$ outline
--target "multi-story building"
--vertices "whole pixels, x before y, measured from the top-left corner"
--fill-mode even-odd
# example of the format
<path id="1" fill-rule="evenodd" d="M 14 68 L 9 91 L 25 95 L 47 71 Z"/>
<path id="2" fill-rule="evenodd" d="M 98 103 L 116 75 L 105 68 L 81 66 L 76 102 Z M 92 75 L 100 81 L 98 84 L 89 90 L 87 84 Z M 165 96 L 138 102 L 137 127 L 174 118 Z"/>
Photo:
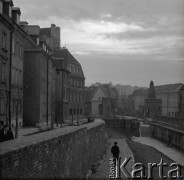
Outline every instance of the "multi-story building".
<path id="1" fill-rule="evenodd" d="M 162 116 L 166 116 L 179 117 L 184 116 L 184 93 L 184 85 L 180 83 L 176 84 L 170 84 L 166 85 L 156 86 L 155 87 L 156 98 L 162 100 Z M 148 95 L 148 89 L 141 89 L 139 90 L 138 90 L 133 93 L 134 105 L 134 110 L 136 111 L 140 111 L 145 106 L 144 102 Z"/>
<path id="2" fill-rule="evenodd" d="M 23 51 L 23 40 L 25 36 L 26 38 L 26 33 L 21 29 L 19 25 L 20 19 L 20 15 L 21 13 L 19 8 L 12 6 L 14 5 L 12 0 L 3 0 L 5 1 L 1 1 L 1 12 L 3 15 L 11 25 L 12 27 L 12 31 L 10 35 L 10 36 L 4 32 L 2 37 L 3 39 L 3 46 L 10 46 L 6 49 L 8 50 L 9 48 L 10 62 L 8 66 L 9 68 L 9 75 L 7 74 L 6 78 L 8 78 L 9 82 L 9 93 L 10 91 L 9 98 L 9 110 L 9 124 L 13 127 L 14 127 L 16 123 L 17 125 L 22 126 L 23 116 L 23 60 L 24 56 Z M 5 72 L 5 70 L 2 71 Z"/>
<path id="3" fill-rule="evenodd" d="M 24 38 L 24 51 L 25 55 L 24 68 L 24 121 L 25 125 L 49 126 L 53 124 L 55 119 L 55 75 L 54 58 L 50 55 L 51 53 L 49 46 L 43 38 L 40 38 L 40 30 L 39 26 L 32 26 L 27 23 L 23 22 L 21 26 L 30 36 L 30 38 Z"/>
<path id="4" fill-rule="evenodd" d="M 62 123 L 68 118 L 69 106 L 69 76 L 70 72 L 69 71 L 66 67 L 66 62 L 65 64 L 64 58 L 57 58 L 55 61 L 56 73 L 56 77 L 55 81 L 56 87 L 55 96 L 56 116 L 56 123 Z"/>
<path id="5" fill-rule="evenodd" d="M 13 25 L 12 24 L 6 16 L 5 16 L 3 8 L 4 6 L 4 1 L 0 0 L 0 119 L 2 122 L 3 120 L 5 124 L 8 124 L 10 119 L 9 116 L 9 106 L 10 88 L 10 84 L 9 80 L 10 68 L 11 48 L 10 47 L 13 29 Z"/>
<path id="6" fill-rule="evenodd" d="M 80 64 L 72 55 L 67 48 L 63 48 L 54 51 L 54 57 L 59 60 L 59 59 L 63 59 L 63 67 L 65 70 L 64 69 L 61 77 L 60 75 L 60 80 L 58 77 L 58 81 L 56 84 L 63 82 L 63 86 L 62 90 L 64 90 L 60 93 L 63 93 L 63 117 L 64 121 L 69 120 L 75 120 L 84 117 L 84 93 L 85 79 L 84 74 L 82 68 Z M 56 89 L 58 88 L 56 85 Z"/>

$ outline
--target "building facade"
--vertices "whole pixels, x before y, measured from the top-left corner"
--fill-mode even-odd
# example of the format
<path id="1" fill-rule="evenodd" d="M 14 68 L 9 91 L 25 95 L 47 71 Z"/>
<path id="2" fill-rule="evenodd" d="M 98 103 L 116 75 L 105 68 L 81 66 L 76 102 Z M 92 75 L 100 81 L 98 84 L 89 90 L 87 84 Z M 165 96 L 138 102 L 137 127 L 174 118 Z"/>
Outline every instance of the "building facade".
<path id="1" fill-rule="evenodd" d="M 7 33 L 7 31 L 3 30 L 2 39 L 3 44 L 2 45 L 9 55 L 9 63 L 1 63 L 3 64 L 2 69 L 2 74 L 6 74 L 6 76 L 2 76 L 4 80 L 4 84 L 8 84 L 6 87 L 9 85 L 9 94 L 8 98 L 9 104 L 6 99 L 7 98 L 2 99 L 1 105 L 2 109 L 2 111 L 5 111 L 3 105 L 5 101 L 6 103 L 6 107 L 7 107 L 7 103 L 9 107 L 5 109 L 9 111 L 9 116 L 8 114 L 9 119 L 8 123 L 11 127 L 15 127 L 22 126 L 23 124 L 23 63 L 24 59 L 23 46 L 23 40 L 26 35 L 26 33 L 21 29 L 19 25 L 21 12 L 19 8 L 15 7 L 13 7 L 14 5 L 12 0 L 3 0 L 5 1 L 1 1 L 0 5 L 1 9 L 0 8 L 1 16 L 3 16 L 11 25 L 11 33 Z M 6 26 L 1 26 L 4 27 Z"/>
<path id="2" fill-rule="evenodd" d="M 40 36 L 40 31 L 39 26 L 30 26 L 25 23 L 21 23 L 21 27 L 30 35 L 30 38 L 24 38 L 24 51 L 25 55 L 24 68 L 24 122 L 26 126 L 36 126 L 40 127 L 47 126 L 52 126 L 54 122 L 55 118 L 55 75 L 54 58 L 50 55 L 51 53 L 49 46 Z"/>
<path id="3" fill-rule="evenodd" d="M 112 87 L 108 84 L 102 84 L 98 86 L 100 87 L 94 87 L 92 86 L 88 88 L 85 88 L 85 114 L 88 116 L 97 117 L 101 116 L 102 118 L 106 119 L 110 118 L 111 119 L 114 117 L 117 106 L 117 91 Z"/>
<path id="4" fill-rule="evenodd" d="M 73 57 L 73 56 L 69 51 L 69 50 L 65 48 L 60 48 L 62 49 L 55 50 L 54 53 L 54 57 L 57 59 L 63 59 L 63 66 L 65 70 L 62 74 L 64 76 L 60 76 L 60 79 L 58 79 L 59 82 L 63 82 L 63 86 L 62 90 L 63 98 L 63 118 L 65 123 L 68 120 L 74 122 L 72 121 L 77 120 L 84 117 L 84 93 L 85 79 L 81 64 Z M 56 92 L 58 87 L 56 85 Z"/>
<path id="5" fill-rule="evenodd" d="M 11 51 L 10 46 L 11 42 L 11 38 L 13 30 L 13 27 L 11 23 L 4 14 L 3 11 L 3 2 L 5 1 L 0 0 L 0 119 L 2 122 L 3 120 L 5 124 L 9 124 L 9 109 L 10 85 L 9 79 L 10 69 L 10 65 Z"/>
<path id="6" fill-rule="evenodd" d="M 183 97 L 184 91 L 184 85 L 180 83 L 176 84 L 171 84 L 167 85 L 155 86 L 155 87 L 156 98 L 162 100 L 162 116 L 180 117 L 184 116 L 184 101 Z M 145 105 L 145 99 L 147 98 L 148 94 L 148 89 L 139 89 L 133 93 L 134 106 L 134 110 L 138 112 L 138 111 L 141 112 Z"/>
<path id="7" fill-rule="evenodd" d="M 69 106 L 69 75 L 70 73 L 68 69 L 67 71 L 66 64 L 63 58 L 57 58 L 55 61 L 56 72 L 55 85 L 56 83 L 55 99 L 56 113 L 55 111 L 56 117 L 55 122 L 58 123 L 64 123 L 67 118 L 68 118 Z"/>

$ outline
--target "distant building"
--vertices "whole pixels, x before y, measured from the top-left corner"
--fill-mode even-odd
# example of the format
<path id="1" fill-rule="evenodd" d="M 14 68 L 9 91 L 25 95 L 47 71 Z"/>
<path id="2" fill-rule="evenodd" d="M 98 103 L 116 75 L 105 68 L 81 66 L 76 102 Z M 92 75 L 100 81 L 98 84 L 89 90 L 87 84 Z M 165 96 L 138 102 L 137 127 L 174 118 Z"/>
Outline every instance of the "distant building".
<path id="1" fill-rule="evenodd" d="M 24 66 L 24 122 L 26 126 L 47 126 L 52 124 L 55 120 L 55 74 L 54 59 L 51 55 L 51 49 L 44 39 L 40 37 L 40 30 L 39 26 L 30 26 L 24 22 L 20 25 L 28 34 L 32 38 L 24 38 L 24 51 L 25 55 Z"/>
<path id="2" fill-rule="evenodd" d="M 118 107 L 118 113 L 121 114 L 125 114 L 123 115 L 130 113 L 129 102 L 129 98 L 128 100 L 129 95 L 130 95 L 136 90 L 142 88 L 140 87 L 135 86 L 133 87 L 129 85 L 121 85 L 119 84 L 114 86 L 117 91 L 118 95 L 118 102 L 117 100 L 118 104 L 117 103 Z"/>
<path id="3" fill-rule="evenodd" d="M 111 87 L 107 84 L 103 84 L 105 85 L 99 85 L 99 87 L 92 86 L 88 88 L 85 88 L 85 114 L 89 116 L 95 117 L 96 116 L 101 116 L 102 118 L 109 119 L 109 118 L 111 119 L 114 117 L 116 108 L 117 106 L 117 93 L 115 89 Z"/>
<path id="4" fill-rule="evenodd" d="M 183 117 L 181 116 L 184 116 L 184 85 L 180 83 L 176 84 L 170 84 L 166 85 L 156 86 L 155 87 L 156 98 L 162 100 L 162 116 Z M 139 111 L 145 106 L 145 99 L 147 98 L 148 94 L 148 89 L 139 89 L 134 92 L 132 96 L 133 96 L 134 102 L 134 110 L 138 112 Z"/>

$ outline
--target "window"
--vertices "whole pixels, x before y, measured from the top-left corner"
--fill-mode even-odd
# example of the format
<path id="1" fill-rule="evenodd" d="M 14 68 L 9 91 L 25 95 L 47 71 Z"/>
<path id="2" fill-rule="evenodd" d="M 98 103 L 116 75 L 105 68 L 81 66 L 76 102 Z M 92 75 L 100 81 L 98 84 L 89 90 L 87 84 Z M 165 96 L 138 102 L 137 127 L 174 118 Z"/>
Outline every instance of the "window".
<path id="1" fill-rule="evenodd" d="M 20 44 L 19 49 L 19 57 L 23 57 L 22 54 L 22 44 Z"/>
<path id="2" fill-rule="evenodd" d="M 75 109 L 73 109 L 73 113 L 75 116 Z"/>
<path id="3" fill-rule="evenodd" d="M 70 109 L 70 115 L 72 115 L 72 109 Z"/>
<path id="4" fill-rule="evenodd" d="M 16 55 L 19 55 L 19 44 L 20 43 L 16 42 Z"/>
<path id="5" fill-rule="evenodd" d="M 82 115 L 82 109 L 80 109 L 80 115 Z"/>
<path id="6" fill-rule="evenodd" d="M 3 63 L 2 63 L 1 76 L 1 80 L 4 84 L 6 81 L 7 75 L 6 71 L 7 73 L 6 69 L 6 65 Z"/>
<path id="7" fill-rule="evenodd" d="M 77 107 L 77 115 L 79 115 L 79 109 Z"/>
<path id="8" fill-rule="evenodd" d="M 6 49 L 7 37 L 6 33 L 3 32 L 2 37 L 2 46 L 5 50 Z"/>
<path id="9" fill-rule="evenodd" d="M 6 107 L 5 98 L 3 97 L 1 97 L 1 114 L 5 114 L 6 112 Z"/>

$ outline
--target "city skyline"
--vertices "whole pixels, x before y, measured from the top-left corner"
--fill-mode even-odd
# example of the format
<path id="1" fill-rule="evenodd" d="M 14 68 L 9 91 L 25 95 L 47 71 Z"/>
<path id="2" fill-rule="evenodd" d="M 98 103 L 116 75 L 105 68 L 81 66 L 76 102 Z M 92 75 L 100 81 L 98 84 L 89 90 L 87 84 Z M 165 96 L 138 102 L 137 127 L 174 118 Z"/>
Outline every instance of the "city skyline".
<path id="1" fill-rule="evenodd" d="M 145 86 L 149 85 L 150 80 L 154 81 L 156 85 L 176 83 L 183 83 L 184 55 L 182 51 L 184 47 L 184 28 L 182 24 L 184 20 L 183 14 L 184 4 L 182 0 L 173 1 L 169 0 L 149 0 L 151 1 L 142 0 L 138 1 L 134 0 L 124 1 L 126 0 L 102 0 L 98 1 L 88 0 L 55 0 L 54 3 L 46 0 L 44 2 L 40 0 L 32 0 L 28 6 L 28 1 L 15 0 L 15 4 L 21 8 L 21 20 L 26 21 L 30 24 L 40 25 L 40 27 L 48 27 L 52 22 L 61 28 L 61 46 L 66 46 L 78 60 L 83 67 L 86 78 L 86 85 L 98 82 L 106 83 L 111 81 L 114 84 Z"/>

